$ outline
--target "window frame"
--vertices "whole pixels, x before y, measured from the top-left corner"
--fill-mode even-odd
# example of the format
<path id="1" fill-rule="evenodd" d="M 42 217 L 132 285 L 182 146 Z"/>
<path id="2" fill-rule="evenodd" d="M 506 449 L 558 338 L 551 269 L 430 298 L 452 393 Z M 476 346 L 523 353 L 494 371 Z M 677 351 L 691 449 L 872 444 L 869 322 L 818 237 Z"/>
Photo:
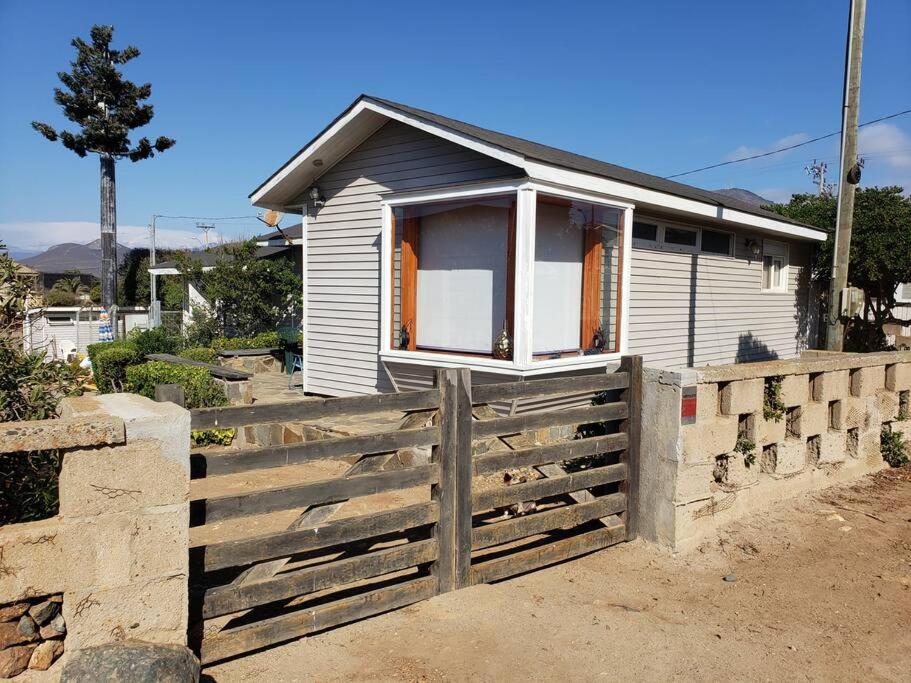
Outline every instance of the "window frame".
<path id="1" fill-rule="evenodd" d="M 644 215 L 634 222 L 657 226 L 656 240 L 648 240 L 633 238 L 633 248 L 655 250 L 676 253 L 695 254 L 709 256 L 733 258 L 735 254 L 736 236 L 734 232 L 720 228 L 692 225 L 656 219 Z M 728 254 L 711 251 L 703 251 L 702 238 L 704 230 L 730 236 Z M 680 229 L 697 232 L 696 246 L 673 244 L 666 241 L 666 228 Z"/>
<path id="2" fill-rule="evenodd" d="M 762 256 L 760 262 L 761 266 L 760 271 L 760 292 L 767 293 L 779 294 L 788 292 L 789 284 L 789 243 L 776 240 L 763 239 L 763 247 Z M 775 260 L 780 260 L 781 263 L 779 271 L 780 277 L 780 283 L 776 286 L 771 275 L 770 275 L 768 288 L 765 284 L 766 267 L 765 263 L 766 257 L 772 258 L 773 268 Z"/>
<path id="3" fill-rule="evenodd" d="M 627 226 L 632 226 L 634 205 L 611 197 L 524 178 L 511 181 L 495 181 L 424 190 L 411 190 L 383 193 L 380 199 L 382 218 L 381 238 L 380 309 L 380 325 L 379 354 L 382 362 L 398 362 L 435 367 L 470 367 L 496 373 L 518 376 L 530 376 L 552 372 L 556 369 L 594 368 L 618 361 L 628 347 L 630 267 L 632 240 L 627 238 Z M 512 296 L 513 360 L 503 360 L 484 355 L 416 350 L 402 350 L 395 347 L 393 338 L 395 231 L 394 210 L 402 205 L 443 201 L 466 200 L 476 197 L 516 192 L 514 255 Z M 604 205 L 621 211 L 620 258 L 617 277 L 616 318 L 619 322 L 615 350 L 595 355 L 577 355 L 563 358 L 535 359 L 532 353 L 532 313 L 535 247 L 534 242 L 537 191 L 553 196 Z"/>

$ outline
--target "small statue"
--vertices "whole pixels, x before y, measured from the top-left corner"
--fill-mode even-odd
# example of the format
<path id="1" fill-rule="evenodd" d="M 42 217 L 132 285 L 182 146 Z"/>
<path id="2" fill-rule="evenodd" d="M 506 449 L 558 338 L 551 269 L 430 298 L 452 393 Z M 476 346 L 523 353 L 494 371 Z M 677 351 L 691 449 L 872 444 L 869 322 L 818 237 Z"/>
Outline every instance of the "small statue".
<path id="1" fill-rule="evenodd" d="M 493 357 L 497 359 L 508 360 L 512 359 L 512 349 L 513 341 L 508 332 L 507 321 L 504 319 L 502 331 L 495 341 L 493 347 Z"/>
<path id="2" fill-rule="evenodd" d="M 411 325 L 411 321 L 409 321 L 405 324 L 400 327 L 399 344 L 399 350 L 405 350 L 409 349 L 410 341 L 410 337 L 409 326 Z"/>
<path id="3" fill-rule="evenodd" d="M 592 342 L 592 347 L 602 353 L 607 344 L 607 335 L 602 325 L 600 323 L 594 332 Z"/>

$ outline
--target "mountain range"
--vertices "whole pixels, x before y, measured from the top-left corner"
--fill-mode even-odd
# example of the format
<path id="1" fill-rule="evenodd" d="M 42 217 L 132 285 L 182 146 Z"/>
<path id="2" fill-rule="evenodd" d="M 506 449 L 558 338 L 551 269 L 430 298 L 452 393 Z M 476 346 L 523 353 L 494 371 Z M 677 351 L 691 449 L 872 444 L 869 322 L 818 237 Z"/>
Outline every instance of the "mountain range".
<path id="1" fill-rule="evenodd" d="M 62 273 L 67 271 L 74 270 L 100 277 L 101 271 L 101 255 L 100 238 L 86 244 L 66 243 L 55 245 L 43 252 L 20 260 L 20 262 L 42 273 Z M 118 264 L 122 262 L 125 256 L 132 250 L 128 247 L 118 244 L 117 249 Z"/>

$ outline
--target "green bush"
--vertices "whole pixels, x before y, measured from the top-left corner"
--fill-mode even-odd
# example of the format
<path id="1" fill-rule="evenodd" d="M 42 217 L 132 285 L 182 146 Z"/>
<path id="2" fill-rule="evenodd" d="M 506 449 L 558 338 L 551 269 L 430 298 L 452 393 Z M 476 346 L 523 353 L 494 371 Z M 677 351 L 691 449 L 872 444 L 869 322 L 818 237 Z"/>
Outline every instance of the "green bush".
<path id="1" fill-rule="evenodd" d="M 171 354 L 176 354 L 182 346 L 182 338 L 172 335 L 163 327 L 156 327 L 145 330 L 135 330 L 129 334 L 129 341 L 132 342 L 144 357 L 150 354 L 158 353 Z"/>
<path id="2" fill-rule="evenodd" d="M 271 331 L 259 333 L 253 337 L 217 338 L 213 339 L 211 345 L 216 351 L 261 348 L 275 348 L 280 346 L 280 338 L 278 332 Z"/>
<path id="3" fill-rule="evenodd" d="M 236 434 L 236 428 L 220 428 L 222 429 L 200 430 L 195 430 L 191 431 L 191 437 L 197 446 L 216 445 L 230 446 Z"/>
<path id="4" fill-rule="evenodd" d="M 205 347 L 194 347 L 185 349 L 177 353 L 178 356 L 192 360 L 213 364 L 217 361 L 217 353 L 213 348 Z"/>
<path id="5" fill-rule="evenodd" d="M 904 442 L 904 437 L 902 432 L 896 431 L 892 431 L 890 427 L 884 425 L 881 431 L 881 454 L 884 460 L 892 467 L 899 467 L 906 464 L 910 461 L 907 447 Z"/>
<path id="6" fill-rule="evenodd" d="M 177 365 L 161 361 L 153 361 L 140 365 L 134 365 L 126 369 L 126 390 L 154 399 L 155 386 L 159 384 L 181 384 L 185 389 L 185 408 L 211 407 L 227 405 L 228 402 L 223 390 L 204 368 L 182 365 Z"/>
<path id="7" fill-rule="evenodd" d="M 143 362 L 143 355 L 133 343 L 128 341 L 117 341 L 93 344 L 88 346 L 89 357 L 91 361 L 96 385 L 100 393 L 110 393 L 124 391 L 127 367 Z"/>

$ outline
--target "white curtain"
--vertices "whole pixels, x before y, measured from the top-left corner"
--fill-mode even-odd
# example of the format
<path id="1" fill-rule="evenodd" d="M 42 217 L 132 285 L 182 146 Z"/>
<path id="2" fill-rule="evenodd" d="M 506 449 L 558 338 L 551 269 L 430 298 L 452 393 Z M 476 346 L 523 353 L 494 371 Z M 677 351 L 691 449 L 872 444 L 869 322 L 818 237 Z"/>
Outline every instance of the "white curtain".
<path id="1" fill-rule="evenodd" d="M 571 207 L 539 202 L 537 209 L 535 245 L 533 319 L 533 350 L 535 354 L 575 350 L 580 347 L 582 279 L 584 243 L 584 231 L 581 226 L 571 221 Z"/>
<path id="2" fill-rule="evenodd" d="M 491 206 L 473 205 L 446 209 L 442 206 L 437 213 L 426 213 L 421 219 L 418 255 L 417 292 L 417 345 L 422 348 L 479 353 L 491 353 L 494 340 L 502 328 L 505 317 L 507 217 L 507 209 Z"/>

